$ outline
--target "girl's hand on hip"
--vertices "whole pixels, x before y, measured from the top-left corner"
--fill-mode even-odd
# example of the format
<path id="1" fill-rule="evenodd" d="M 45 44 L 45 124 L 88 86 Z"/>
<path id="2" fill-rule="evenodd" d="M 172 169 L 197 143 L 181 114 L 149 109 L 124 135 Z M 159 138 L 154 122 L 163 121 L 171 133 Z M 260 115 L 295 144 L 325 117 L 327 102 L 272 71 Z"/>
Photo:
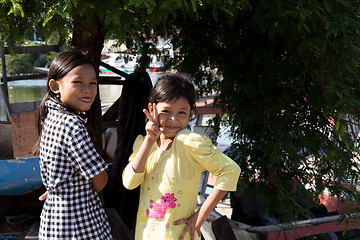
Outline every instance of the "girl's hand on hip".
<path id="1" fill-rule="evenodd" d="M 148 110 L 144 109 L 143 111 L 147 117 L 149 121 L 147 123 L 145 129 L 150 139 L 155 141 L 160 135 L 164 130 L 159 124 L 159 121 L 157 108 L 155 102 L 153 105 L 153 112 L 152 110 L 153 116 Z"/>
<path id="2" fill-rule="evenodd" d="M 197 211 L 189 218 L 185 219 L 181 219 L 173 223 L 174 225 L 185 224 L 186 224 L 185 228 L 183 230 L 180 235 L 179 240 L 182 240 L 187 232 L 191 232 L 190 233 L 191 240 L 194 240 L 195 238 L 195 230 L 197 233 L 199 238 L 201 235 L 200 227 L 202 226 L 203 222 L 202 220 L 198 218 L 199 214 L 199 211 Z"/>
<path id="3" fill-rule="evenodd" d="M 48 196 L 48 191 L 45 192 L 45 193 L 41 195 L 38 199 L 41 201 L 45 200 Z"/>

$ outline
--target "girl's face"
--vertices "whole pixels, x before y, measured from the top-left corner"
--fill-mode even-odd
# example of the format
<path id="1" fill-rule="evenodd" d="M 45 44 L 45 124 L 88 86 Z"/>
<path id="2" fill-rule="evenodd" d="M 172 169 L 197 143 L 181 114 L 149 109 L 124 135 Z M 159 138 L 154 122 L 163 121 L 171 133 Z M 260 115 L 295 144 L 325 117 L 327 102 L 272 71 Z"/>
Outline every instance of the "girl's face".
<path id="1" fill-rule="evenodd" d="M 76 67 L 69 72 L 62 78 L 56 81 L 52 78 L 49 82 L 49 86 L 52 91 L 56 94 L 60 94 L 60 99 L 62 103 L 71 108 L 77 112 L 81 112 L 89 110 L 97 94 L 97 77 L 94 68 L 91 64 L 84 64 Z"/>
<path id="2" fill-rule="evenodd" d="M 189 103 L 185 97 L 182 97 L 178 99 L 170 102 L 160 102 L 156 104 L 158 113 L 159 125 L 164 128 L 163 134 L 168 138 L 172 138 L 176 136 L 179 131 L 187 127 L 192 115 L 193 115 L 194 111 L 192 111 Z"/>

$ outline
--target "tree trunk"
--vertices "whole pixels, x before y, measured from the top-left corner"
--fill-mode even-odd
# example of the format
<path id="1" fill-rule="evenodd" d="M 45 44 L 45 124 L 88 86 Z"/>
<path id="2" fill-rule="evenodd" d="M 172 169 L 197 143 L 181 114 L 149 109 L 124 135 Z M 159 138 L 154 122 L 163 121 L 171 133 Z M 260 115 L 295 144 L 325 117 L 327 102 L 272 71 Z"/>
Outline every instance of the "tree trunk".
<path id="1" fill-rule="evenodd" d="M 98 18 L 95 13 L 93 14 L 88 14 L 84 16 L 80 16 L 78 15 L 74 16 L 73 37 L 71 43 L 71 47 L 78 50 L 82 51 L 88 54 L 92 58 L 95 63 L 97 75 L 99 74 L 99 69 L 101 54 L 103 48 L 106 31 L 101 22 Z M 96 98 L 91 108 L 87 113 L 88 117 L 87 127 L 94 143 L 95 147 L 100 154 L 101 152 L 101 123 L 101 104 L 99 94 L 99 88 L 98 93 Z M 92 24 L 85 24 L 85 22 L 91 17 Z M 88 28 L 89 25 L 92 28 Z"/>

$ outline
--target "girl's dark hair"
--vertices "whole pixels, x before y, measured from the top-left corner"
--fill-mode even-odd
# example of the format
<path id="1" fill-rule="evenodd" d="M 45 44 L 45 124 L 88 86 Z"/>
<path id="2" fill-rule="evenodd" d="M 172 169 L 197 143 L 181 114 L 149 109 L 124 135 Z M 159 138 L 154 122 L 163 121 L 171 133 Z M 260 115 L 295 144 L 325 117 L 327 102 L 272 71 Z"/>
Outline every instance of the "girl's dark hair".
<path id="1" fill-rule="evenodd" d="M 68 50 L 70 51 L 65 51 L 57 55 L 52 62 L 50 66 L 47 78 L 47 82 L 46 87 L 45 94 L 40 104 L 39 109 L 38 131 L 39 135 L 39 139 L 35 148 L 36 148 L 34 152 L 38 153 L 39 149 L 40 139 L 45 120 L 48 112 L 48 110 L 44 103 L 48 100 L 51 99 L 59 103 L 63 108 L 65 107 L 63 104 L 53 91 L 52 92 L 49 86 L 49 82 L 51 79 L 58 80 L 62 79 L 65 75 L 78 66 L 85 64 L 90 64 L 93 66 L 96 73 L 98 72 L 94 63 L 90 57 L 77 50 Z M 93 126 L 87 124 L 87 128 L 91 136 L 93 140 L 95 131 Z M 92 110 L 93 105 L 86 114 L 88 118 L 88 122 L 93 122 L 91 118 L 93 118 Z"/>
<path id="2" fill-rule="evenodd" d="M 192 111 L 195 109 L 195 100 L 196 102 L 195 89 L 193 83 L 185 77 L 179 74 L 168 74 L 159 78 L 153 88 L 150 96 L 149 101 L 151 104 L 154 103 L 156 104 L 160 102 L 169 102 L 184 97 L 186 98 L 190 105 Z"/>

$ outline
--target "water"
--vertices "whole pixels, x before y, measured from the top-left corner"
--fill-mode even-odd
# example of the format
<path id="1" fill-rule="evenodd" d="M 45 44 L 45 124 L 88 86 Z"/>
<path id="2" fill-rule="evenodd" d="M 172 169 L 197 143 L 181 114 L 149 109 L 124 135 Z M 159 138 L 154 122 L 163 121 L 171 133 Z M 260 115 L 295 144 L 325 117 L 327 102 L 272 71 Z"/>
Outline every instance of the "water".
<path id="1" fill-rule="evenodd" d="M 41 101 L 44 95 L 46 84 L 46 79 L 36 79 L 32 80 L 20 80 L 16 81 L 8 82 L 8 86 L 9 102 L 12 103 L 28 102 Z"/>

